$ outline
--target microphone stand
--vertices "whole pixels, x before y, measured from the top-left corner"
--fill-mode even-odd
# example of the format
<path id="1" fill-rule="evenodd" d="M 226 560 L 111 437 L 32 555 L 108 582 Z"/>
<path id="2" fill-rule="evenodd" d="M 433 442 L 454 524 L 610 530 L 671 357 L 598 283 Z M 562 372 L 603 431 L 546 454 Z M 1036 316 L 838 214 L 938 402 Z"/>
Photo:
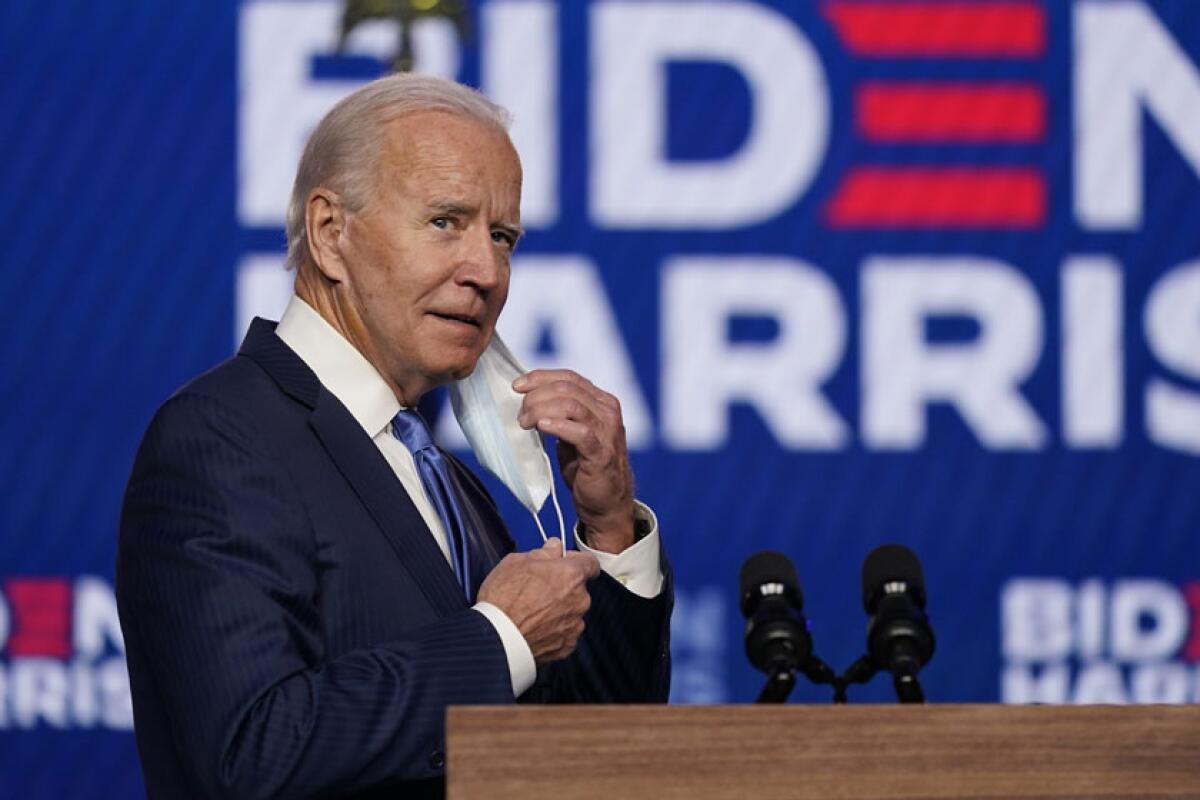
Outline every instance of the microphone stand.
<path id="1" fill-rule="evenodd" d="M 893 685 L 898 701 L 903 704 L 919 704 L 925 702 L 924 693 L 917 676 L 920 663 L 909 659 L 898 659 L 893 674 Z M 869 655 L 863 655 L 840 676 L 836 679 L 833 703 L 842 704 L 847 702 L 846 688 L 851 684 L 866 684 L 877 674 L 878 668 Z"/>
<path id="2" fill-rule="evenodd" d="M 920 704 L 925 702 L 924 693 L 915 673 L 899 672 L 893 676 L 894 688 L 900 703 L 904 704 L 909 703 Z"/>
<path id="3" fill-rule="evenodd" d="M 795 673 L 789 668 L 775 668 L 770 674 L 766 683 L 755 702 L 760 704 L 771 703 L 784 703 L 795 685 Z"/>
<path id="4" fill-rule="evenodd" d="M 896 643 L 890 657 L 894 689 L 900 703 L 925 703 L 924 694 L 917 676 L 922 663 L 913 644 L 910 639 L 901 639 Z"/>
<path id="5" fill-rule="evenodd" d="M 767 681 L 755 703 L 781 703 L 786 701 L 796 682 L 795 672 L 785 660 L 780 660 L 773 665 Z M 825 663 L 815 656 L 811 656 L 796 669 L 811 682 L 819 685 L 823 684 L 837 686 L 838 677 Z"/>
<path id="6" fill-rule="evenodd" d="M 856 684 L 864 684 L 870 681 L 878 671 L 869 655 L 863 655 L 848 668 L 835 682 L 833 702 L 837 704 L 847 704 L 847 697 L 846 690 L 849 685 Z"/>

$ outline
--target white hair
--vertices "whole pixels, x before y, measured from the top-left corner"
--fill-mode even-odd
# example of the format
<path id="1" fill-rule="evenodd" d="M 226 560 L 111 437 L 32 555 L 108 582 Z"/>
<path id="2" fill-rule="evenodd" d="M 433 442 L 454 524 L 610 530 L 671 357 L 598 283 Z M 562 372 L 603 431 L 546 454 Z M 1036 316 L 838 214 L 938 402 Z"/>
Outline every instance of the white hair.
<path id="1" fill-rule="evenodd" d="M 465 116 L 507 132 L 510 122 L 510 114 L 472 88 L 438 77 L 408 73 L 399 73 L 375 80 L 341 100 L 324 116 L 310 136 L 300 159 L 286 215 L 287 267 L 300 269 L 309 259 L 305 213 L 309 194 L 318 186 L 337 192 L 350 212 L 360 212 L 370 198 L 382 142 L 383 124 L 407 114 L 428 111 L 443 111 Z"/>

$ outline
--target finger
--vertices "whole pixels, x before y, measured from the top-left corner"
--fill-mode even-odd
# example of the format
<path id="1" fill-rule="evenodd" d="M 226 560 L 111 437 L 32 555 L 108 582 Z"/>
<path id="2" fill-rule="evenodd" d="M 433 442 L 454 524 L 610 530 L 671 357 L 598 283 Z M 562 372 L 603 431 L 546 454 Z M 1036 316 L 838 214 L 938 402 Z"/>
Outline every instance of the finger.
<path id="1" fill-rule="evenodd" d="M 524 390 L 526 400 L 522 405 L 523 410 L 530 409 L 530 398 L 542 400 L 549 396 L 559 396 L 575 398 L 588 408 L 593 416 L 607 427 L 624 431 L 622 409 L 618 398 L 596 387 L 584 378 L 568 370 L 540 370 Z M 527 414 L 520 422 L 527 429 L 533 427 L 533 423 Z M 562 376 L 557 379 L 550 376 Z"/>
<path id="2" fill-rule="evenodd" d="M 525 393 L 524 407 L 528 408 L 533 402 L 542 402 L 556 397 L 571 398 L 598 414 L 603 414 L 606 418 L 619 417 L 620 411 L 619 403 L 613 397 L 594 388 L 576 382 L 565 380 L 556 380 L 541 384 Z"/>
<path id="3" fill-rule="evenodd" d="M 589 593 L 585 591 L 582 591 L 579 601 L 574 608 L 575 612 L 581 620 L 587 614 L 591 607 L 591 597 Z"/>
<path id="4" fill-rule="evenodd" d="M 585 577 L 589 580 L 597 576 L 600 571 L 599 561 L 591 554 L 578 551 L 572 551 L 567 554 L 566 559 L 567 562 L 577 566 L 582 570 Z"/>
<path id="5" fill-rule="evenodd" d="M 538 419 L 534 427 L 541 433 L 556 436 L 562 442 L 566 442 L 574 446 L 582 457 L 591 461 L 604 462 L 606 454 L 606 448 L 592 426 L 572 420 L 552 417 Z"/>
<path id="6" fill-rule="evenodd" d="M 581 377 L 580 381 L 564 380 L 551 381 L 530 391 L 527 396 L 538 394 L 556 394 L 580 398 L 595 414 L 614 426 L 621 424 L 622 416 L 620 401 L 614 396 L 595 386 Z"/>
<path id="7" fill-rule="evenodd" d="M 594 387 L 589 380 L 573 370 L 563 368 L 555 369 L 540 368 L 529 371 L 515 381 L 513 386 L 519 391 L 527 391 L 549 382 L 563 380 Z"/>
<path id="8" fill-rule="evenodd" d="M 584 631 L 584 626 L 581 620 L 562 631 L 559 645 L 552 657 L 556 660 L 568 657 L 573 653 L 577 646 L 578 642 Z"/>
<path id="9" fill-rule="evenodd" d="M 530 394 L 524 398 L 517 422 L 527 429 L 534 427 L 537 420 L 545 418 L 564 418 L 598 427 L 604 423 L 595 411 L 595 401 L 589 397 L 584 397 L 577 394 L 544 394 L 537 396 Z"/>
<path id="10" fill-rule="evenodd" d="M 541 548 L 531 551 L 530 555 L 541 560 L 550 558 L 561 559 L 562 555 L 563 545 L 560 539 L 556 538 L 548 538 Z"/>
<path id="11" fill-rule="evenodd" d="M 576 642 L 571 642 L 570 644 L 555 651 L 547 657 L 547 663 L 551 663 L 568 658 L 574 651 Z"/>
<path id="12" fill-rule="evenodd" d="M 542 387 L 558 382 L 562 382 L 575 386 L 599 400 L 606 394 L 587 379 L 572 370 L 566 369 L 537 369 L 529 372 L 514 381 L 513 387 L 517 392 L 525 394 Z"/>

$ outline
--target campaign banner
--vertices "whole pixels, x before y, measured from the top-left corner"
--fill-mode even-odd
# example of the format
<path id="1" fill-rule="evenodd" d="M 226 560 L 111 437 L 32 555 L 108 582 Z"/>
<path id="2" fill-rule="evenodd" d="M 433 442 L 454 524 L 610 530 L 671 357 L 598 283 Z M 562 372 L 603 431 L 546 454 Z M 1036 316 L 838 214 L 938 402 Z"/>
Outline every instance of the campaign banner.
<path id="1" fill-rule="evenodd" d="M 904 543 L 922 559 L 937 648 L 921 679 L 931 702 L 1200 703 L 1200 225 L 1200 21 L 1200 6 L 1186 0 L 826 0 L 810 2 L 731 0 L 482 0 L 464 5 L 427 3 L 402 39 L 397 15 L 338 0 L 223 0 L 199 5 L 110 2 L 78 5 L 11 4 L 0 11 L 0 55 L 13 78 L 0 87 L 9 322 L 0 344 L 5 415 L 0 416 L 0 471 L 6 488 L 0 536 L 0 796 L 121 798 L 141 792 L 112 574 L 118 513 L 134 451 L 155 408 L 184 381 L 232 354 L 252 317 L 279 318 L 295 275 L 284 268 L 284 211 L 307 133 L 340 97 L 401 65 L 465 81 L 510 110 L 524 172 L 521 240 L 499 332 L 529 366 L 569 366 L 620 397 L 640 497 L 655 510 L 675 575 L 673 703 L 751 702 L 764 680 L 744 658 L 736 574 L 750 553 L 777 549 L 795 561 L 817 655 L 842 670 L 866 650 L 859 570 L 865 555 L 884 542 Z M 522 549 L 540 544 L 535 524 L 498 481 L 485 477 Z M 446 403 L 433 399 L 438 439 L 472 461 Z M 891 682 L 882 676 L 849 690 L 850 702 L 892 702 Z M 800 681 L 793 702 L 828 703 L 831 691 Z"/>

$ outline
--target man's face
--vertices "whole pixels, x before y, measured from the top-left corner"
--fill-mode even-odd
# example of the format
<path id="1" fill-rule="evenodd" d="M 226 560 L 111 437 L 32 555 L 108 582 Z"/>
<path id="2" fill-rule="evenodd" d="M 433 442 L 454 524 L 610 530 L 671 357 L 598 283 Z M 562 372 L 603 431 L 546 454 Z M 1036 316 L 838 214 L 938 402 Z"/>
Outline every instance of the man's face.
<path id="1" fill-rule="evenodd" d="M 368 358 L 409 404 L 431 387 L 470 375 L 491 337 L 508 292 L 511 253 L 520 233 L 519 214 L 521 171 L 518 158 L 505 133 L 463 116 L 442 112 L 419 112 L 386 123 L 373 194 L 359 213 L 348 214 L 341 248 L 347 275 L 344 287 L 349 305 L 348 333 Z"/>

